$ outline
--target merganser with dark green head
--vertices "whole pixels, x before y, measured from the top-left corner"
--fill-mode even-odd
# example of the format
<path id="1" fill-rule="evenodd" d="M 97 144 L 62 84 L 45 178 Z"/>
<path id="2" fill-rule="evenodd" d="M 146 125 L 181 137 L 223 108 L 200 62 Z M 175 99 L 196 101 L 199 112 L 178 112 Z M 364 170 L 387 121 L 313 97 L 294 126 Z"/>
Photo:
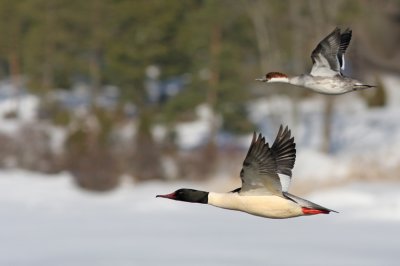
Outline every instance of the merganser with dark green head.
<path id="1" fill-rule="evenodd" d="M 271 147 L 266 142 L 264 137 L 259 133 L 258 138 L 254 132 L 252 141 L 246 157 L 243 163 L 243 167 L 240 173 L 242 183 L 241 187 L 230 192 L 225 193 L 209 192 L 192 189 L 183 188 L 169 194 L 156 196 L 174 200 L 195 203 L 208 204 L 216 207 L 244 212 L 258 216 L 278 219 L 319 214 L 328 214 L 335 211 L 321 206 L 312 202 L 291 194 L 287 192 L 289 187 L 296 156 L 296 152 L 294 140 L 288 127 L 283 130 L 282 124 L 275 140 Z"/>

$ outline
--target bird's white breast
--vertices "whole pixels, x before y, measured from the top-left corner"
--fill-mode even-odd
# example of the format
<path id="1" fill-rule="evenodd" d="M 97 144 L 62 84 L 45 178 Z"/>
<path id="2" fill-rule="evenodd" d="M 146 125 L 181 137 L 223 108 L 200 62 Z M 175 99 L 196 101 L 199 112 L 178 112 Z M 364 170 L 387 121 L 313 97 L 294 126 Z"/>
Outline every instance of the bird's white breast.
<path id="1" fill-rule="evenodd" d="M 270 218 L 287 218 L 299 216 L 303 215 L 301 207 L 297 204 L 292 201 L 286 199 L 278 196 L 273 195 L 265 196 L 243 196 L 236 193 L 216 193 L 210 192 L 208 196 L 208 204 L 218 207 L 228 209 L 242 211 L 253 215 Z"/>

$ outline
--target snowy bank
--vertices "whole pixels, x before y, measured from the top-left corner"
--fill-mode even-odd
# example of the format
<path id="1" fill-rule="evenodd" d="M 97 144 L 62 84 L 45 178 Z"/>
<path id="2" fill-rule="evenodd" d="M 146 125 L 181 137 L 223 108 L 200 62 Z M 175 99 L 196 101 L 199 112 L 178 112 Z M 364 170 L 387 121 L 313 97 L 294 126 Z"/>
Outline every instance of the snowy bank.
<path id="1" fill-rule="evenodd" d="M 400 187 L 396 184 L 358 184 L 311 194 L 309 198 L 325 206 L 338 210 L 339 214 L 322 215 L 284 220 L 272 220 L 198 204 L 191 204 L 155 198 L 156 194 L 167 193 L 181 187 L 207 188 L 208 184 L 154 183 L 139 185 L 126 184 L 108 193 L 89 193 L 76 188 L 68 174 L 49 176 L 23 171 L 0 171 L 0 217 L 1 221 L 0 265 L 27 265 L 31 266 L 72 265 L 224 265 L 317 265 L 353 265 L 397 265 L 400 256 L 398 252 L 400 241 L 396 233 L 400 220 Z"/>

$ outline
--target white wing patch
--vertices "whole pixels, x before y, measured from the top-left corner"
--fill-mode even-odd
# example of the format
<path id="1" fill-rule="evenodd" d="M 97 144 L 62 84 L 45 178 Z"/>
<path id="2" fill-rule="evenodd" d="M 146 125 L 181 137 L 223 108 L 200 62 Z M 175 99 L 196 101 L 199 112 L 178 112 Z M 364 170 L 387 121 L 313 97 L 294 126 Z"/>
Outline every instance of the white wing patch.
<path id="1" fill-rule="evenodd" d="M 291 177 L 287 175 L 282 174 L 278 174 L 279 178 L 280 178 L 280 182 L 282 187 L 282 191 L 284 192 L 288 192 L 291 182 Z"/>
<path id="2" fill-rule="evenodd" d="M 333 77 L 339 74 L 338 72 L 333 70 L 330 66 L 328 60 L 320 53 L 314 58 L 315 60 L 315 62 L 311 70 L 310 74 L 313 76 L 329 77 Z"/>
<path id="3" fill-rule="evenodd" d="M 345 68 L 345 61 L 344 54 L 342 54 L 342 63 L 341 70 L 344 70 Z"/>

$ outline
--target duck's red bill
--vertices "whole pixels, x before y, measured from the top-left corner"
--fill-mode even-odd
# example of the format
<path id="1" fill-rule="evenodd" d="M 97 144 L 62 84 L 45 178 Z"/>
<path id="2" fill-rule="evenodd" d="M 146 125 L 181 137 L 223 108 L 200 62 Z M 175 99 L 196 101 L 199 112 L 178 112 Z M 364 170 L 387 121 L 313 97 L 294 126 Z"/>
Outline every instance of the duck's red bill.
<path id="1" fill-rule="evenodd" d="M 172 193 L 163 195 L 157 195 L 156 197 L 166 198 L 171 199 L 175 199 L 176 197 L 175 192 Z"/>

